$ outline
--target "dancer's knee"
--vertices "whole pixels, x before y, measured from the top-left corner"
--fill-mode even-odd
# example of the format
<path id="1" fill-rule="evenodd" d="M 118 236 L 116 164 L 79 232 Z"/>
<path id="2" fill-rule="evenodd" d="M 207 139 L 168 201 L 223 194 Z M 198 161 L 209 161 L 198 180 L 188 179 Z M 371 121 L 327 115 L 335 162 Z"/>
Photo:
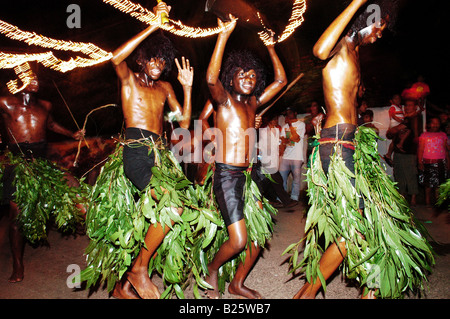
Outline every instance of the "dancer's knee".
<path id="1" fill-rule="evenodd" d="M 245 247 L 247 243 L 247 232 L 244 219 L 233 224 L 232 224 L 228 227 L 229 239 L 229 243 L 231 247 L 236 253 L 240 252 L 245 249 Z"/>

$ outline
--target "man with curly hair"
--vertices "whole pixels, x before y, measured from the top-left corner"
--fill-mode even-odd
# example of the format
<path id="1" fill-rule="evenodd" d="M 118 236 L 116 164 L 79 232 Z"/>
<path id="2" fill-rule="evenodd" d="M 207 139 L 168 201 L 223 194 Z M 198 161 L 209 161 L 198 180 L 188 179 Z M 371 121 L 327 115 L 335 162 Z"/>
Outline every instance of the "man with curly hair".
<path id="1" fill-rule="evenodd" d="M 258 292 L 247 287 L 243 284 L 246 277 L 258 257 L 261 247 L 252 243 L 247 246 L 248 237 L 244 213 L 244 192 L 246 179 L 244 172 L 248 168 L 253 156 L 254 144 L 254 135 L 242 133 L 254 130 L 256 109 L 269 101 L 285 86 L 287 81 L 284 69 L 276 53 L 273 44 L 267 47 L 274 69 L 274 81 L 266 87 L 264 77 L 264 71 L 257 59 L 247 52 L 232 52 L 225 62 L 221 74 L 222 59 L 227 41 L 236 25 L 236 19 L 230 15 L 230 21 L 225 23 L 219 20 L 219 26 L 224 28 L 219 35 L 211 60 L 207 70 L 207 83 L 210 91 L 215 113 L 215 126 L 221 139 L 216 137 L 217 144 L 215 158 L 214 192 L 222 215 L 228 230 L 229 239 L 224 242 L 208 266 L 209 276 L 205 279 L 214 289 L 207 292 L 209 298 L 219 298 L 218 279 L 218 271 L 221 266 L 233 257 L 246 249 L 245 261 L 240 263 L 235 275 L 228 288 L 229 293 L 253 299 L 262 298 Z"/>
<path id="2" fill-rule="evenodd" d="M 174 57 L 174 50 L 169 40 L 162 35 L 153 36 L 153 33 L 159 29 L 159 24 L 153 24 L 136 35 L 113 52 L 112 62 L 121 84 L 122 107 L 124 116 L 126 129 L 125 136 L 127 141 L 136 141 L 144 139 L 158 141 L 162 139 L 163 128 L 162 124 L 164 107 L 167 102 L 171 110 L 176 113 L 181 128 L 188 129 L 191 115 L 191 97 L 193 78 L 193 68 L 189 65 L 189 60 L 182 58 L 182 65 L 175 59 L 178 70 L 178 79 L 183 88 L 184 96 L 184 103 L 182 108 L 177 100 L 171 83 L 161 80 L 162 73 L 169 71 Z M 163 240 L 169 229 L 163 229 L 159 223 L 154 227 L 150 227 L 145 238 L 146 246 L 142 248 L 131 268 L 125 275 L 123 280 L 116 284 L 113 296 L 120 298 L 135 298 L 139 297 L 147 299 L 159 298 L 160 294 L 157 288 L 150 279 L 148 273 L 149 260 Z M 139 142 L 126 144 L 123 153 L 123 161 L 125 174 L 140 191 L 146 188 L 152 176 L 152 168 L 155 164 L 154 152 L 149 153 L 148 147 Z M 136 73 L 131 70 L 126 60 L 136 48 L 136 62 L 140 70 Z M 161 22 L 161 15 L 169 13 L 170 9 L 163 1 L 155 7 L 156 13 Z M 178 209 L 178 214 L 183 213 Z"/>

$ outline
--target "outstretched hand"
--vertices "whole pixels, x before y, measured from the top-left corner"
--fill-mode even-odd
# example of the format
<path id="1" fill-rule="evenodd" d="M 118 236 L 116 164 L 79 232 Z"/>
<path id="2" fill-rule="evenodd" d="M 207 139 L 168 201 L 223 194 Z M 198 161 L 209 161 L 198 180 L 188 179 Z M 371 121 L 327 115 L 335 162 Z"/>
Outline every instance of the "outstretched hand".
<path id="1" fill-rule="evenodd" d="M 218 19 L 218 27 L 222 29 L 222 30 L 220 33 L 221 35 L 230 36 L 233 31 L 235 28 L 237 22 L 237 18 L 235 17 L 231 14 L 229 14 L 229 17 L 230 21 L 223 22 L 222 20 Z"/>
<path id="2" fill-rule="evenodd" d="M 188 58 L 187 60 L 183 55 L 182 59 L 182 63 L 181 66 L 177 58 L 175 60 L 176 65 L 178 69 L 178 78 L 177 78 L 182 86 L 188 86 L 192 87 L 193 83 L 194 69 L 190 65 Z"/>

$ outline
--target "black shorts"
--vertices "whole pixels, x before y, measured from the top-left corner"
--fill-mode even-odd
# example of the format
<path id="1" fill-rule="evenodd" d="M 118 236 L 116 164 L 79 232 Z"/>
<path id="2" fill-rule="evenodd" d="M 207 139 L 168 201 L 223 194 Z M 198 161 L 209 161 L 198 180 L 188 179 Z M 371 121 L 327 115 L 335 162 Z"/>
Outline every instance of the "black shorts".
<path id="1" fill-rule="evenodd" d="M 7 147 L 15 156 L 23 156 L 27 159 L 38 158 L 46 158 L 47 150 L 47 142 L 38 142 L 34 143 L 24 143 L 12 144 Z M 11 201 L 14 201 L 14 195 L 16 188 L 13 183 L 15 179 L 15 165 L 6 165 L 5 168 L 2 180 L 3 187 L 3 191 L 0 195 L 2 205 L 3 204 L 7 204 Z"/>
<path id="2" fill-rule="evenodd" d="M 244 191 L 246 179 L 244 172 L 248 167 L 240 167 L 216 162 L 215 165 L 214 182 L 213 187 L 216 199 L 217 202 L 226 226 L 228 226 L 243 219 L 244 219 Z"/>
<path id="3" fill-rule="evenodd" d="M 124 146 L 123 155 L 124 172 L 128 179 L 141 191 L 146 188 L 149 183 L 152 176 L 152 170 L 151 170 L 155 163 L 155 155 L 153 151 L 150 152 L 149 147 L 139 142 L 131 143 Z M 125 135 L 126 140 L 142 140 L 143 138 L 148 139 L 152 138 L 155 142 L 161 139 L 161 136 L 153 132 L 137 128 L 126 128 Z"/>
<path id="4" fill-rule="evenodd" d="M 322 129 L 319 142 L 322 140 L 333 139 L 341 141 L 346 141 L 353 142 L 355 135 L 356 126 L 351 124 L 339 124 L 329 128 Z M 333 155 L 335 143 L 327 143 L 319 145 L 319 152 L 324 172 L 327 174 L 330 162 L 330 156 Z M 350 146 L 345 144 L 341 144 L 342 148 L 342 156 L 346 166 L 347 166 L 352 173 L 354 173 L 354 165 L 353 156 L 355 151 L 353 146 Z M 352 184 L 354 187 L 354 178 L 352 178 Z"/>

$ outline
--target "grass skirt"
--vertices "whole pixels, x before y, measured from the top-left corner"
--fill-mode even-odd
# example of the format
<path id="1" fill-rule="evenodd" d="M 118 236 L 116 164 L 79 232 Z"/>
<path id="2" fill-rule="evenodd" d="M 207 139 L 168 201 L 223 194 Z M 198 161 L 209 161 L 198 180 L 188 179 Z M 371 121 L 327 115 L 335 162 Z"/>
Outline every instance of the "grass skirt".
<path id="1" fill-rule="evenodd" d="M 319 269 L 319 262 L 324 251 L 333 243 L 345 240 L 347 253 L 341 266 L 345 277 L 356 280 L 360 286 L 376 290 L 377 297 L 386 298 L 401 298 L 403 293 L 409 291 L 416 292 L 423 289 L 426 276 L 434 262 L 432 249 L 426 238 L 426 230 L 414 217 L 405 199 L 401 196 L 381 165 L 377 147 L 377 136 L 372 129 L 360 126 L 355 136 L 356 147 L 354 157 L 355 173 L 350 172 L 341 158 L 339 144 L 335 144 L 334 154 L 332 154 L 328 175 L 322 169 L 319 153 L 319 146 L 315 147 L 311 156 L 311 163 L 307 173 L 308 191 L 310 205 L 305 226 L 305 236 L 300 242 L 289 245 L 284 253 L 291 253 L 290 261 L 293 273 L 300 268 L 310 283 L 319 278 L 324 289 L 326 285 L 324 278 Z M 300 245 L 305 241 L 302 261 L 298 262 Z M 361 200 L 364 204 L 362 216 L 358 210 Z M 350 181 L 351 177 L 355 177 L 355 188 Z"/>
<path id="2" fill-rule="evenodd" d="M 13 183 L 16 189 L 14 195 L 14 202 L 18 205 L 19 213 L 17 220 L 22 235 L 32 244 L 47 241 L 47 231 L 48 223 L 50 219 L 54 220 L 57 229 L 63 232 L 75 232 L 78 225 L 83 224 L 83 218 L 77 204 L 86 205 L 86 199 L 88 192 L 88 185 L 79 180 L 80 187 L 71 187 L 67 185 L 64 170 L 46 159 L 38 158 L 31 160 L 27 160 L 20 156 L 16 156 L 8 152 L 2 165 L 13 165 L 15 177 Z M 3 170 L 0 169 L 0 182 L 2 179 Z"/>
<path id="3" fill-rule="evenodd" d="M 171 229 L 167 234 L 149 264 L 149 277 L 155 272 L 162 276 L 165 289 L 160 298 L 169 298 L 175 294 L 179 298 L 184 298 L 184 291 L 192 282 L 194 296 L 201 299 L 198 288 L 206 289 L 212 288 L 203 278 L 208 273 L 207 264 L 214 256 L 220 246 L 227 238 L 226 230 L 213 195 L 210 179 L 212 171 L 208 172 L 207 181 L 202 185 L 194 185 L 187 179 L 172 152 L 160 143 L 156 143 L 151 140 L 141 142 L 148 146 L 149 152 L 155 152 L 155 165 L 152 169 L 153 174 L 149 184 L 141 193 L 124 174 L 122 157 L 123 145 L 119 143 L 115 151 L 104 166 L 90 195 L 91 201 L 86 220 L 87 233 L 91 241 L 85 252 L 87 257 L 87 265 L 81 274 L 81 281 L 87 281 L 86 289 L 98 284 L 106 283 L 108 291 L 112 290 L 117 282 L 129 268 L 145 244 L 144 239 L 149 227 L 153 227 L 158 223 Z M 233 260 L 222 266 L 220 283 L 228 280 L 234 273 L 238 263 Z M 266 231 L 258 232 L 265 227 L 262 225 L 249 232 L 251 239 L 263 245 L 268 235 Z M 261 215 L 250 205 L 249 212 L 252 223 L 265 223 L 265 215 Z M 182 208 L 183 212 L 181 216 L 173 212 L 172 208 Z M 151 195 L 151 189 L 156 190 L 156 201 Z M 253 191 L 258 191 L 256 186 L 248 183 Z M 161 191 L 161 187 L 168 191 Z"/>

